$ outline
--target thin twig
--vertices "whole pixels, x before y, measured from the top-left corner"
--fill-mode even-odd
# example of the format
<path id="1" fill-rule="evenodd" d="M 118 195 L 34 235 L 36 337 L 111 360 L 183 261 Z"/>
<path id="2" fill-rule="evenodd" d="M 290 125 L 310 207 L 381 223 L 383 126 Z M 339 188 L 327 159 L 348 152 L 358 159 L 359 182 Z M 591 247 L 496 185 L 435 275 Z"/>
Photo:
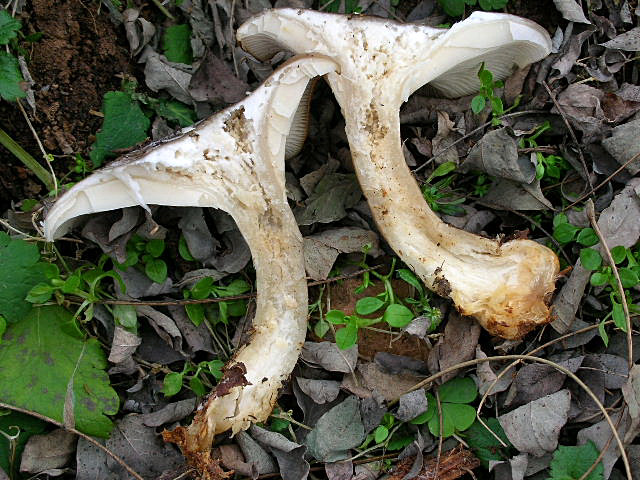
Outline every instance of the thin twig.
<path id="1" fill-rule="evenodd" d="M 604 237 L 597 223 L 593 201 L 590 198 L 586 203 L 586 209 L 587 215 L 594 230 L 599 239 L 605 254 L 609 262 L 617 284 L 625 317 L 626 327 L 626 333 L 628 352 L 628 361 L 629 369 L 633 368 L 633 359 L 632 350 L 633 346 L 632 341 L 632 330 L 630 314 L 625 293 L 617 267 Z"/>
<path id="2" fill-rule="evenodd" d="M 598 457 L 596 459 L 583 475 L 578 480 L 586 480 L 589 476 L 595 469 L 602 460 L 607 451 L 611 444 L 613 439 L 613 435 L 610 435 L 606 443 L 599 453 Z M 618 419 L 616 423 L 616 429 L 618 428 L 622 420 L 624 415 L 624 411 L 626 407 L 626 403 L 622 408 Z"/>
<path id="3" fill-rule="evenodd" d="M 543 79 L 542 83 L 554 105 L 560 114 L 577 149 L 579 158 L 585 174 L 586 179 L 589 185 L 591 191 L 591 195 L 593 195 L 595 191 L 592 183 L 583 153 L 574 131 L 568 120 L 564 111 L 559 104 L 555 96 L 551 90 L 548 84 Z"/>
<path id="4" fill-rule="evenodd" d="M 451 366 L 419 382 L 400 394 L 402 395 L 426 386 L 441 377 L 457 370 L 482 363 L 494 361 L 517 360 L 517 359 L 533 361 L 548 365 L 560 371 L 577 383 L 592 399 L 604 416 L 615 437 L 617 445 L 620 451 L 628 480 L 633 480 L 628 457 L 625 451 L 623 443 L 608 413 L 602 403 L 589 387 L 576 375 L 566 368 L 558 364 L 547 359 L 526 355 L 510 354 L 510 355 L 486 357 L 487 358 L 474 359 Z M 399 397 L 388 403 L 391 405 L 398 401 Z"/>
<path id="5" fill-rule="evenodd" d="M 443 422 L 442 407 L 439 395 L 438 388 L 435 391 L 435 396 L 437 404 L 437 408 L 439 417 L 439 433 L 438 448 L 437 452 L 436 461 L 435 472 L 439 472 L 441 456 L 442 454 L 443 438 L 444 440 L 443 429 Z"/>
<path id="6" fill-rule="evenodd" d="M 113 452 L 92 437 L 72 427 L 67 426 L 56 420 L 36 412 L 28 410 L 23 408 L 0 402 L 0 408 L 3 408 L 21 413 L 32 416 L 39 419 L 55 425 L 81 437 L 103 451 L 112 458 L 124 468 L 128 471 L 127 472 L 137 480 L 144 480 L 144 478 L 139 474 L 122 459 Z"/>

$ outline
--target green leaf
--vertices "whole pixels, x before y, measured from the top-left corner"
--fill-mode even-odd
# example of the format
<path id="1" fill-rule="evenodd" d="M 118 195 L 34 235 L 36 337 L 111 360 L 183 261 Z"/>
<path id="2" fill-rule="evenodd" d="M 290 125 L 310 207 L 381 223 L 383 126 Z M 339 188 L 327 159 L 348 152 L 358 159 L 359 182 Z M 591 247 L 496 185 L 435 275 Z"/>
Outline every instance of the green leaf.
<path id="1" fill-rule="evenodd" d="M 586 247 L 590 247 L 596 245 L 599 241 L 599 240 L 595 232 L 592 228 L 583 228 L 578 234 L 576 238 L 577 242 Z"/>
<path id="2" fill-rule="evenodd" d="M 627 330 L 627 325 L 623 307 L 620 303 L 614 301 L 612 309 L 612 317 L 616 326 L 626 333 Z"/>
<path id="3" fill-rule="evenodd" d="M 20 29 L 22 25 L 20 21 L 14 18 L 10 15 L 8 11 L 4 10 L 0 10 L 0 45 L 6 45 L 12 39 L 17 37 L 17 33 Z"/>
<path id="4" fill-rule="evenodd" d="M 32 310 L 32 304 L 24 300 L 34 286 L 47 280 L 46 274 L 47 264 L 40 262 L 40 254 L 37 246 L 20 239 L 11 239 L 5 232 L 0 232 L 0 315 L 3 315 L 8 323 L 13 323 L 25 317 Z"/>
<path id="5" fill-rule="evenodd" d="M 101 130 L 96 136 L 96 141 L 92 146 L 90 157 L 95 167 L 99 167 L 105 159 L 114 155 L 114 150 L 128 148 L 146 139 L 150 121 L 143 113 L 138 103 L 132 100 L 128 93 L 116 91 L 105 93 L 103 105 L 104 120 Z"/>
<path id="6" fill-rule="evenodd" d="M 205 277 L 198 281 L 190 290 L 191 294 L 191 298 L 200 300 L 203 299 L 208 298 L 212 290 L 214 281 L 212 277 Z"/>
<path id="7" fill-rule="evenodd" d="M 535 170 L 536 172 L 536 180 L 539 180 L 543 178 L 544 177 L 545 169 L 544 165 L 541 163 L 537 163 L 536 166 Z"/>
<path id="8" fill-rule="evenodd" d="M 383 321 L 387 322 L 391 327 L 401 328 L 406 326 L 412 321 L 414 317 L 412 311 L 406 307 L 402 305 L 398 304 L 392 304 L 387 307 L 383 316 Z"/>
<path id="9" fill-rule="evenodd" d="M 251 290 L 251 285 L 243 279 L 235 279 L 222 289 L 225 291 L 220 296 L 234 296 L 243 294 Z"/>
<path id="10" fill-rule="evenodd" d="M 493 114 L 496 115 L 502 115 L 504 112 L 504 108 L 502 100 L 498 97 L 491 97 L 490 100 L 491 105 Z"/>
<path id="11" fill-rule="evenodd" d="M 11 54 L 0 50 L 0 97 L 8 101 L 15 101 L 16 99 L 25 97 L 26 93 L 21 86 L 23 79 L 19 66 L 18 60 Z"/>
<path id="12" fill-rule="evenodd" d="M 438 1 L 444 10 L 447 15 L 455 17 L 456 16 L 461 16 L 464 12 L 465 4 L 465 0 L 438 0 Z"/>
<path id="13" fill-rule="evenodd" d="M 461 432 L 469 428 L 474 422 L 476 418 L 476 409 L 470 405 L 449 403 L 446 402 L 442 404 L 443 417 L 450 417 L 456 431 Z"/>
<path id="14" fill-rule="evenodd" d="M 605 285 L 608 281 L 608 275 L 598 272 L 594 272 L 590 278 L 590 282 L 592 286 L 600 286 Z"/>
<path id="15" fill-rule="evenodd" d="M 182 102 L 170 100 L 159 100 L 154 106 L 156 113 L 168 120 L 177 122 L 182 127 L 187 127 L 193 124 L 196 120 L 196 112 Z"/>
<path id="16" fill-rule="evenodd" d="M 588 270 L 598 270 L 602 264 L 602 258 L 599 252 L 591 248 L 584 248 L 580 250 L 580 259 L 583 267 Z"/>
<path id="17" fill-rule="evenodd" d="M 115 305 L 113 309 L 113 313 L 114 319 L 117 323 L 129 331 L 136 332 L 138 324 L 137 315 L 134 305 Z"/>
<path id="18" fill-rule="evenodd" d="M 554 230 L 553 235 L 556 240 L 561 243 L 568 243 L 572 241 L 575 237 L 579 229 L 579 228 L 569 223 L 559 223 Z"/>
<path id="19" fill-rule="evenodd" d="M 0 317 L 0 345 L 2 342 L 2 338 L 5 332 L 7 327 L 7 323 L 5 319 L 1 314 Z"/>
<path id="20" fill-rule="evenodd" d="M 599 454 L 598 450 L 593 442 L 591 441 L 581 446 L 559 446 L 554 453 L 550 466 L 550 480 L 577 480 L 581 478 L 596 460 Z M 586 478 L 586 480 L 602 480 L 604 472 L 603 463 L 599 462 L 595 469 Z"/>
<path id="21" fill-rule="evenodd" d="M 621 282 L 624 288 L 631 288 L 637 285 L 640 281 L 637 274 L 632 270 L 628 268 L 618 268 L 618 273 L 620 277 Z"/>
<path id="22" fill-rule="evenodd" d="M 160 239 L 152 239 L 147 243 L 144 250 L 152 256 L 156 258 L 160 257 L 164 251 L 165 247 L 164 240 Z"/>
<path id="23" fill-rule="evenodd" d="M 568 218 L 566 214 L 562 213 L 555 215 L 553 219 L 553 225 L 554 229 L 558 227 L 559 225 L 568 223 Z"/>
<path id="24" fill-rule="evenodd" d="M 432 419 L 432 418 L 437 412 L 437 404 L 435 396 L 430 393 L 426 393 L 427 403 L 427 409 L 426 411 L 410 421 L 409 423 L 416 425 L 420 425 L 425 423 Z"/>
<path id="25" fill-rule="evenodd" d="M 607 332 L 606 329 L 605 321 L 604 320 L 598 324 L 598 328 L 599 334 L 606 348 L 607 346 L 608 348 L 609 341 L 609 337 Z"/>
<path id="26" fill-rule="evenodd" d="M 445 404 L 441 404 L 442 412 L 443 412 L 442 419 L 442 435 L 445 439 L 451 436 L 455 433 L 455 426 L 453 422 L 453 418 L 449 415 L 445 414 Z M 434 436 L 439 437 L 440 435 L 440 418 L 436 409 L 436 414 L 429 420 L 428 425 L 430 431 Z"/>
<path id="27" fill-rule="evenodd" d="M 340 325 L 345 323 L 346 321 L 346 314 L 343 312 L 339 310 L 332 310 L 328 312 L 327 312 L 325 316 L 326 321 L 327 321 L 332 324 L 336 325 Z"/>
<path id="28" fill-rule="evenodd" d="M 46 283 L 39 283 L 31 289 L 27 295 L 26 300 L 31 303 L 38 304 L 44 303 L 48 301 L 51 297 L 54 291 L 53 287 Z"/>
<path id="29" fill-rule="evenodd" d="M 621 263 L 622 262 L 623 262 L 626 257 L 627 249 L 623 246 L 617 246 L 611 249 L 611 251 L 612 258 L 613 258 L 616 265 Z"/>
<path id="30" fill-rule="evenodd" d="M 197 396 L 202 397 L 202 396 L 206 395 L 207 391 L 200 379 L 197 377 L 192 377 L 189 382 L 189 385 L 191 389 Z"/>
<path id="31" fill-rule="evenodd" d="M 0 415 L 0 432 L 15 438 L 15 455 L 12 459 L 10 448 L 9 441 L 4 435 L 0 434 L 0 469 L 7 473 L 11 479 L 24 478 L 19 475 L 19 469 L 22 452 L 27 441 L 32 435 L 43 433 L 46 428 L 46 423 L 34 417 L 24 414 L 16 412 L 11 412 L 5 415 Z"/>
<path id="32" fill-rule="evenodd" d="M 183 377 L 182 373 L 171 372 L 165 375 L 163 383 L 162 392 L 166 397 L 172 396 L 180 392 L 182 388 Z"/>
<path id="33" fill-rule="evenodd" d="M 386 440 L 389 434 L 389 431 L 387 427 L 383 425 L 379 425 L 374 431 L 374 439 L 376 443 L 377 444 L 381 443 L 385 440 Z"/>
<path id="34" fill-rule="evenodd" d="M 508 2 L 508 0 L 479 0 L 479 4 L 482 9 L 487 11 L 494 10 L 498 10 L 504 8 Z"/>
<path id="35" fill-rule="evenodd" d="M 441 402 L 457 403 L 460 404 L 472 402 L 477 397 L 478 391 L 475 383 L 471 378 L 467 377 L 462 378 L 457 377 L 448 381 L 439 387 L 438 391 Z"/>
<path id="36" fill-rule="evenodd" d="M 420 281 L 413 272 L 407 269 L 398 269 L 397 272 L 398 277 L 415 288 L 418 292 L 423 293 L 424 291 L 423 287 Z"/>
<path id="37" fill-rule="evenodd" d="M 218 381 L 222 378 L 222 367 L 224 366 L 224 362 L 220 360 L 212 360 L 206 363 L 209 371 L 214 378 Z"/>
<path id="38" fill-rule="evenodd" d="M 353 346 L 357 342 L 358 330 L 356 326 L 352 324 L 349 324 L 344 327 L 336 331 L 335 337 L 336 343 L 340 349 L 345 350 Z"/>
<path id="39" fill-rule="evenodd" d="M 174 25 L 167 28 L 163 36 L 162 45 L 165 55 L 169 61 L 173 62 L 186 64 L 190 65 L 193 60 L 193 56 L 190 43 L 191 30 L 188 24 L 183 24 L 181 25 Z"/>
<path id="40" fill-rule="evenodd" d="M 189 318 L 196 327 L 200 325 L 204 321 L 205 317 L 205 312 L 203 304 L 188 304 L 184 307 Z"/>
<path id="41" fill-rule="evenodd" d="M 185 238 L 183 234 L 181 234 L 180 237 L 178 245 L 178 250 L 180 255 L 184 260 L 189 261 L 195 261 L 195 259 L 192 255 L 188 248 L 188 246 Z"/>
<path id="42" fill-rule="evenodd" d="M 11 385 L 11 388 L 0 391 L 0 402 L 6 403 L 37 412 L 61 422 L 71 419 L 74 427 L 90 435 L 106 437 L 112 429 L 112 421 L 105 415 L 112 415 L 118 412 L 119 397 L 111 387 L 106 371 L 107 361 L 98 341 L 92 338 L 85 340 L 64 333 L 67 325 L 73 322 L 73 316 L 60 306 L 48 306 L 33 309 L 26 318 L 9 326 L 0 349 L 0 385 Z"/>
<path id="43" fill-rule="evenodd" d="M 472 111 L 476 114 L 478 114 L 483 111 L 486 105 L 486 100 L 484 96 L 482 95 L 477 95 L 472 99 L 471 103 L 471 107 Z"/>
<path id="44" fill-rule="evenodd" d="M 493 83 L 493 77 L 492 72 L 484 68 L 484 64 L 483 63 L 480 69 L 477 74 L 478 78 L 479 78 L 482 85 L 483 86 L 487 87 L 491 87 Z"/>
<path id="45" fill-rule="evenodd" d="M 452 161 L 448 161 L 438 166 L 431 175 L 427 178 L 427 183 L 431 182 L 433 179 L 444 176 L 453 171 L 457 168 L 456 163 Z"/>
<path id="46" fill-rule="evenodd" d="M 166 263 L 162 260 L 158 259 L 152 259 L 145 264 L 145 272 L 148 277 L 153 281 L 157 283 L 162 283 L 166 280 L 167 276 L 167 267 Z"/>
<path id="47" fill-rule="evenodd" d="M 487 467 L 490 460 L 503 460 L 508 458 L 500 441 L 477 420 L 463 433 L 465 440 L 483 464 Z M 490 430 L 496 434 L 506 445 L 510 444 L 500 424 L 496 418 L 489 418 L 484 420 Z"/>
<path id="48" fill-rule="evenodd" d="M 385 302 L 375 297 L 366 297 L 358 300 L 356 304 L 356 313 L 360 315 L 369 315 L 375 312 L 384 306 Z"/>

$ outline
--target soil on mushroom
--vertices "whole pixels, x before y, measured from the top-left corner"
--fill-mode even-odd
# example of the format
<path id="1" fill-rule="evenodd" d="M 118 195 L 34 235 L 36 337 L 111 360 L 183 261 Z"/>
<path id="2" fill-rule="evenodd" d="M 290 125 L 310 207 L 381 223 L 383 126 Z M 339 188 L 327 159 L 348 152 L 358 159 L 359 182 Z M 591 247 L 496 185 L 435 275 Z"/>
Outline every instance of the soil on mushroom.
<path id="1" fill-rule="evenodd" d="M 41 32 L 43 37 L 37 42 L 23 44 L 30 58 L 29 69 L 35 83 L 33 87 L 36 103 L 34 126 L 47 152 L 59 155 L 81 152 L 85 158 L 94 136 L 101 124 L 101 118 L 91 113 L 100 111 L 104 92 L 119 89 L 121 81 L 117 74 L 132 72 L 136 67 L 129 57 L 125 36 L 109 20 L 108 15 L 97 11 L 98 5 L 94 2 L 83 2 L 79 0 L 33 0 L 20 17 L 25 35 Z M 4 148 L 0 146 L 0 211 L 6 210 L 11 202 L 26 198 L 36 198 L 44 193 L 43 188 L 34 175 Z M 0 101 L 0 126 L 27 151 L 40 161 L 39 148 L 22 114 L 14 104 Z M 54 162 L 54 168 L 59 179 L 68 172 L 73 160 L 70 155 Z"/>

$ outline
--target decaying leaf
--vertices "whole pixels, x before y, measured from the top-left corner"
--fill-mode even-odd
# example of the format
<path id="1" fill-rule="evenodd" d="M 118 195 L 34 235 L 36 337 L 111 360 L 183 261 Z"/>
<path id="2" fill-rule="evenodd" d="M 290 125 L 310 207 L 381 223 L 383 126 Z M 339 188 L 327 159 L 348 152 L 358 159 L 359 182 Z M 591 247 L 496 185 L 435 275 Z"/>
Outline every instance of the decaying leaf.
<path id="1" fill-rule="evenodd" d="M 281 475 L 284 480 L 304 480 L 307 476 L 310 467 L 308 462 L 304 458 L 307 448 L 289 440 L 281 434 L 263 429 L 253 424 L 248 431 L 254 439 L 265 447 L 276 457 Z"/>
<path id="2" fill-rule="evenodd" d="M 467 474 L 474 469 L 480 466 L 480 461 L 469 451 L 460 446 L 443 454 L 441 458 L 433 458 L 426 462 L 414 478 L 423 479 L 454 480 Z M 389 480 L 405 480 L 407 474 L 411 469 L 414 459 L 413 457 L 407 457 L 399 462 L 394 469 L 391 476 L 388 476 Z"/>
<path id="3" fill-rule="evenodd" d="M 591 23 L 586 17 L 579 3 L 574 0 L 554 0 L 555 6 L 565 19 L 574 22 L 590 24 Z"/>
<path id="4" fill-rule="evenodd" d="M 64 467 L 72 457 L 76 447 L 77 436 L 63 429 L 58 429 L 43 435 L 35 435 L 29 438 L 21 457 L 20 471 L 35 474 L 48 470 Z"/>
<path id="5" fill-rule="evenodd" d="M 320 366 L 325 369 L 330 371 L 348 373 L 354 370 L 357 362 L 358 354 L 358 350 L 356 345 L 346 350 L 340 350 L 336 344 L 331 342 L 305 342 L 301 354 L 301 358 L 306 361 Z"/>
<path id="6" fill-rule="evenodd" d="M 614 49 L 618 49 L 628 51 L 640 51 L 640 27 L 636 27 L 630 30 L 629 30 L 602 44 L 604 46 L 608 48 Z"/>
<path id="7" fill-rule="evenodd" d="M 430 370 L 434 373 L 470 359 L 474 357 L 481 329 L 477 322 L 469 317 L 462 316 L 454 311 L 449 315 L 449 319 L 444 331 L 444 337 L 440 339 L 436 345 L 429 353 L 429 358 L 428 362 Z M 456 376 L 458 372 L 452 372 L 442 377 L 442 383 Z"/>
<path id="8" fill-rule="evenodd" d="M 314 400 L 316 403 L 321 404 L 331 402 L 337 398 L 340 390 L 340 382 L 332 380 L 320 380 L 308 379 L 297 376 L 296 380 L 301 390 Z"/>

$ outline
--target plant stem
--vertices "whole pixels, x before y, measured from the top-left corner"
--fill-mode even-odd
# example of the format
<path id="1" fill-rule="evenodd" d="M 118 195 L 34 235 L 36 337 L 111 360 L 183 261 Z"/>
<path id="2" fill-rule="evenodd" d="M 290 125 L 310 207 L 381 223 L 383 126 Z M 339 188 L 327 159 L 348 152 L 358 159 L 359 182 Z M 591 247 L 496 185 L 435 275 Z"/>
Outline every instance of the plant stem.
<path id="1" fill-rule="evenodd" d="M 42 166 L 27 152 L 2 129 L 0 127 L 0 143 L 6 148 L 28 168 L 37 176 L 39 180 L 43 182 L 49 191 L 54 190 L 55 186 L 52 175 Z"/>

